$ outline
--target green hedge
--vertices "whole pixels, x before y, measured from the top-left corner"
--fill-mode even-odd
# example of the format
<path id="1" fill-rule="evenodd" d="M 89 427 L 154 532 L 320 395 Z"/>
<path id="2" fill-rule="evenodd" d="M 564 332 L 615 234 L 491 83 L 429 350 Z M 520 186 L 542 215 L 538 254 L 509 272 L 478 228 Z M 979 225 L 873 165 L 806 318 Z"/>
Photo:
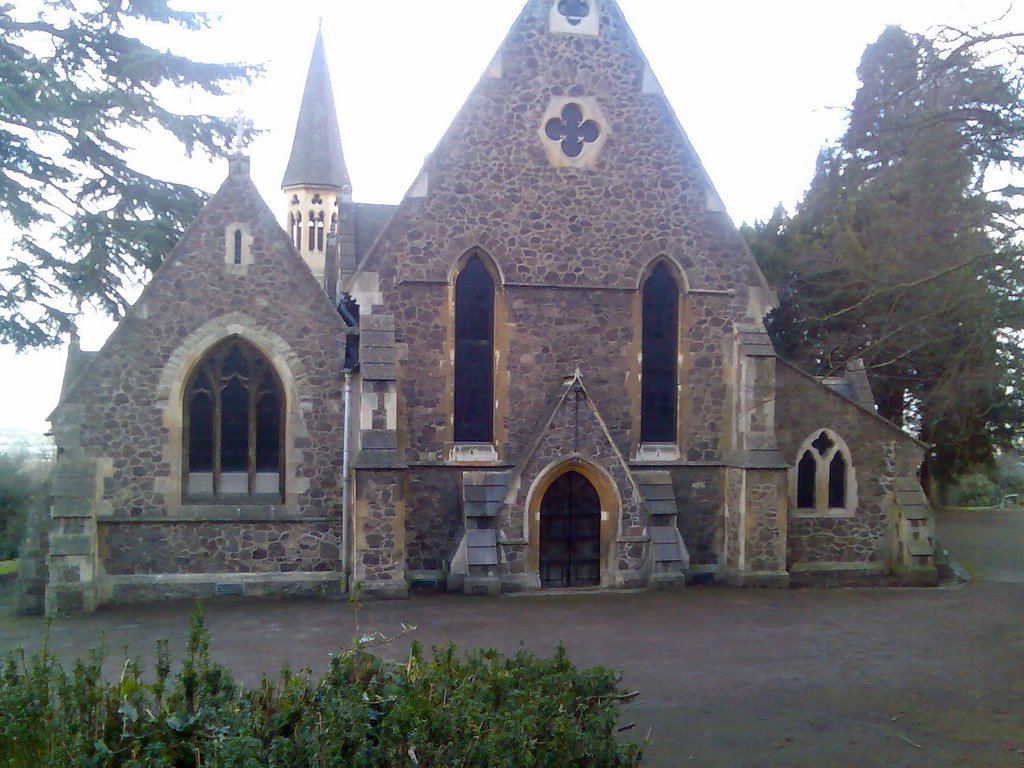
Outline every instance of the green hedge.
<path id="1" fill-rule="evenodd" d="M 406 663 L 394 666 L 368 653 L 359 645 L 333 659 L 325 677 L 315 681 L 308 670 L 294 673 L 288 669 L 250 690 L 237 684 L 228 670 L 210 661 L 208 632 L 199 613 L 192 618 L 189 645 L 179 672 L 172 675 L 167 643 L 158 644 L 153 680 L 146 683 L 139 662 L 127 661 L 118 682 L 106 682 L 102 674 L 103 653 L 96 651 L 67 671 L 45 649 L 38 655 L 10 654 L 0 675 L 0 762 L 5 768 L 379 768 L 508 768 L 639 767 L 641 750 L 616 736 L 622 695 L 617 674 L 602 668 L 577 670 L 561 646 L 552 659 L 540 659 L 522 650 L 511 658 L 490 650 L 459 655 L 452 645 L 436 649 L 429 661 L 415 644 Z"/>

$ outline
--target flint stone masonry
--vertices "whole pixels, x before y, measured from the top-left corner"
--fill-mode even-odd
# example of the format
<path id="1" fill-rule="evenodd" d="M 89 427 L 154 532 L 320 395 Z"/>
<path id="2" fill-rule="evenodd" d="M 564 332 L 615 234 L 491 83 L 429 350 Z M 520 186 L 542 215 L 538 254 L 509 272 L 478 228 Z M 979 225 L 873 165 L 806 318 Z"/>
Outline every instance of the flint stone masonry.
<path id="1" fill-rule="evenodd" d="M 100 545 L 108 575 L 282 573 L 311 572 L 340 572 L 341 524 L 249 524 L 223 523 L 177 524 L 163 525 L 145 524 L 100 525 Z"/>
<path id="2" fill-rule="evenodd" d="M 234 156 L 225 181 L 99 354 L 71 347 L 62 399 L 51 419 L 59 451 L 52 503 L 29 544 L 35 605 L 44 579 L 47 611 L 90 611 L 102 603 L 181 595 L 321 594 L 355 585 L 363 598 L 405 597 L 412 582 L 480 594 L 540 588 L 540 508 L 544 492 L 562 472 L 579 471 L 601 499 L 601 587 L 674 586 L 688 573 L 745 586 L 851 582 L 890 575 L 924 584 L 935 536 L 931 512 L 912 492 L 925 448 L 873 413 L 866 371 L 856 364 L 830 388 L 777 359 L 762 321 L 777 300 L 731 220 L 614 0 L 594 0 L 578 26 L 559 13 L 556 0 L 531 0 L 399 207 L 354 204 L 338 137 L 313 128 L 337 124 L 329 99 L 304 106 L 294 152 L 316 170 L 325 151 L 343 186 L 288 176 L 285 211 L 337 204 L 338 228 L 305 263 L 249 179 L 249 159 Z M 283 391 L 283 494 L 235 505 L 188 498 L 183 399 L 189 376 L 211 347 L 237 336 L 258 349 L 279 375 Z M 493 443 L 457 444 L 454 439 L 455 282 L 472 257 L 478 257 L 493 279 Z M 643 286 L 659 264 L 675 276 L 680 294 L 676 442 L 642 445 Z M 795 511 L 793 465 L 807 436 L 828 427 L 849 445 L 857 502 L 829 516 Z M 351 381 L 350 476 L 343 479 L 345 379 Z M 329 81 L 322 36 L 309 75 L 317 93 Z M 242 232 L 242 264 L 233 264 L 235 230 Z M 346 483 L 351 501 L 349 528 L 342 521 Z M 345 302 L 349 328 L 335 307 L 340 291 Z"/>
<path id="3" fill-rule="evenodd" d="M 344 356 L 344 325 L 248 178 L 246 165 L 234 164 L 230 176 L 193 225 L 100 352 L 79 373 L 52 416 L 55 438 L 66 454 L 57 462 L 53 516 L 89 516 L 89 506 L 77 503 L 95 487 L 85 478 L 61 469 L 75 455 L 109 466 L 109 475 L 97 479 L 96 519 L 159 519 L 187 515 L 190 504 L 182 496 L 182 389 L 190 369 L 212 345 L 235 334 L 257 345 L 279 372 L 286 389 L 286 493 L 282 509 L 289 516 L 339 517 L 341 494 L 342 361 Z M 248 532 L 225 524 L 215 537 L 207 525 L 178 524 L 140 529 L 115 523 L 103 526 L 95 573 L 81 579 L 102 582 L 106 574 L 157 573 L 208 573 L 221 566 L 230 571 L 290 568 L 312 570 L 338 567 L 338 555 L 292 551 L 279 557 L 258 558 L 256 545 L 232 553 L 210 541 L 243 541 Z M 225 229 L 233 223 L 243 223 L 252 239 L 245 274 L 224 272 Z M 51 538 L 51 558 L 70 545 Z M 296 531 L 293 550 L 302 538 Z"/>
<path id="4" fill-rule="evenodd" d="M 380 599 L 403 598 L 409 593 L 406 577 L 404 520 L 406 516 L 405 489 L 407 479 L 404 471 L 361 470 L 356 474 L 356 509 L 355 556 L 353 579 L 362 596 Z"/>
<path id="5" fill-rule="evenodd" d="M 639 445 L 638 284 L 651 263 L 662 256 L 672 260 L 691 288 L 722 290 L 722 295 L 684 296 L 682 318 L 683 357 L 682 454 L 691 461 L 716 461 L 726 392 L 720 337 L 742 319 L 751 323 L 749 292 L 762 293 L 766 287 L 749 252 L 726 217 L 706 211 L 706 177 L 663 96 L 642 93 L 645 61 L 618 8 L 609 3 L 600 7 L 601 37 L 592 39 L 550 34 L 547 4 L 529 3 L 502 49 L 503 77 L 482 80 L 428 162 L 430 189 L 428 197 L 403 201 L 362 268 L 378 274 L 387 312 L 395 315 L 397 340 L 409 346 L 401 383 L 411 460 L 427 461 L 447 455 L 451 438 L 452 393 L 437 354 L 453 336 L 450 282 L 454 265 L 470 248 L 483 248 L 501 274 L 499 292 L 508 309 L 508 323 L 495 342 L 508 350 L 498 363 L 498 388 L 506 384 L 512 409 L 498 411 L 498 461 L 514 463 L 526 449 L 566 372 L 579 367 L 595 400 L 601 404 L 616 446 L 631 456 Z M 535 133 L 551 99 L 561 93 L 597 98 L 612 130 L 593 173 L 551 168 Z M 552 68 L 544 62 L 578 60 L 581 43 L 597 67 Z"/>
<path id="6" fill-rule="evenodd" d="M 607 570 L 602 579 L 606 586 L 628 587 L 645 585 L 650 572 L 649 517 L 638 488 L 621 454 L 615 447 L 586 389 L 571 385 L 566 387 L 554 410 L 523 463 L 516 472 L 512 483 L 515 493 L 499 510 L 496 523 L 500 531 L 504 561 L 499 567 L 500 575 L 515 577 L 506 580 L 511 589 L 522 583 L 522 577 L 531 575 L 536 567 L 536 520 L 529 519 L 534 507 L 539 508 L 539 498 L 532 498 L 538 483 L 567 464 L 595 467 L 611 481 L 611 492 L 617 497 L 608 509 L 602 497 L 602 546 L 607 550 L 602 560 Z"/>
<path id="7" fill-rule="evenodd" d="M 856 470 L 858 507 L 851 518 L 791 517 L 787 561 L 790 567 L 811 564 L 846 563 L 852 569 L 858 566 L 885 566 L 892 558 L 886 498 L 898 478 L 909 478 L 916 483 L 916 472 L 924 457 L 924 447 L 890 423 L 852 401 L 821 385 L 792 366 L 780 362 L 777 403 L 779 450 L 787 461 L 796 463 L 798 448 L 808 436 L 827 427 L 842 437 L 847 444 Z"/>
<path id="8" fill-rule="evenodd" d="M 409 504 L 405 522 L 407 566 L 412 573 L 426 573 L 439 578 L 445 573 L 446 565 L 452 559 L 462 525 L 459 490 L 461 470 L 452 468 L 417 468 L 410 471 L 409 480 Z"/>

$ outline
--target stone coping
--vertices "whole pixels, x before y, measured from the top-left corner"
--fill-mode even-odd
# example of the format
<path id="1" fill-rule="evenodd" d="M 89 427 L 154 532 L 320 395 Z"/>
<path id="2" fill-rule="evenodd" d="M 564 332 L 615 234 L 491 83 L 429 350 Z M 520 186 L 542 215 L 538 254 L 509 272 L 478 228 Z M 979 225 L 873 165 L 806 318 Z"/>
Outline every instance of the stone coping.
<path id="1" fill-rule="evenodd" d="M 346 577 L 344 573 L 332 571 L 326 572 L 298 571 L 294 572 L 252 573 L 209 573 L 118 575 L 105 577 L 104 581 L 114 586 L 135 586 L 169 584 L 186 585 L 227 584 L 262 584 L 316 582 L 335 582 L 344 581 Z"/>
<path id="2" fill-rule="evenodd" d="M 790 573 L 834 572 L 852 571 L 875 574 L 884 574 L 889 570 L 884 563 L 878 562 L 797 562 L 790 567 Z"/>
<path id="3" fill-rule="evenodd" d="M 149 515 L 131 516 L 121 515 L 97 518 L 97 524 L 149 524 L 231 522 L 313 523 L 342 522 L 341 516 L 306 516 L 278 505 L 263 506 L 211 505 L 196 506 L 186 505 L 179 510 L 165 515 Z"/>
<path id="4" fill-rule="evenodd" d="M 650 469 L 693 468 L 716 468 L 762 470 L 790 469 L 791 465 L 784 462 L 779 463 L 773 459 L 769 461 L 759 462 L 722 461 L 692 461 L 682 460 L 660 461 L 648 461 L 630 460 L 625 462 L 630 469 L 642 470 Z M 428 468 L 461 470 L 470 469 L 513 469 L 518 465 L 507 462 L 480 462 L 410 461 L 406 466 L 411 469 Z"/>

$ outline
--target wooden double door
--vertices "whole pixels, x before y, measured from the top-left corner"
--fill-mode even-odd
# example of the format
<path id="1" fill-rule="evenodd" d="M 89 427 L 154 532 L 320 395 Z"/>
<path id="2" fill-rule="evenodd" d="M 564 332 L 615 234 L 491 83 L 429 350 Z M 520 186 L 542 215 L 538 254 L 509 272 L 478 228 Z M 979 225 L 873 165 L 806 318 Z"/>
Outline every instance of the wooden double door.
<path id="1" fill-rule="evenodd" d="M 540 513 L 540 577 L 543 588 L 599 586 L 600 582 L 601 552 L 601 506 L 598 492 L 587 478 L 578 472 L 570 471 L 553 482 L 542 499 Z"/>

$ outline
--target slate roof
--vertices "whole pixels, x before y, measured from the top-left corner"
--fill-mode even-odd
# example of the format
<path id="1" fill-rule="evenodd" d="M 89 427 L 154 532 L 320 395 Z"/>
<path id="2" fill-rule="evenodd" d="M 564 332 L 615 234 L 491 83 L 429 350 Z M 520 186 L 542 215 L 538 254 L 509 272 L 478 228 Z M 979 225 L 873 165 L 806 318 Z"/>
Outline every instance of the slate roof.
<path id="1" fill-rule="evenodd" d="M 292 150 L 282 184 L 283 189 L 298 186 L 316 186 L 339 188 L 352 188 L 343 153 L 338 120 L 322 32 L 318 32 L 313 52 L 298 118 Z"/>
<path id="2" fill-rule="evenodd" d="M 397 209 L 398 205 L 372 204 L 356 203 L 354 210 L 356 253 L 357 262 L 362 260 L 369 251 Z"/>

